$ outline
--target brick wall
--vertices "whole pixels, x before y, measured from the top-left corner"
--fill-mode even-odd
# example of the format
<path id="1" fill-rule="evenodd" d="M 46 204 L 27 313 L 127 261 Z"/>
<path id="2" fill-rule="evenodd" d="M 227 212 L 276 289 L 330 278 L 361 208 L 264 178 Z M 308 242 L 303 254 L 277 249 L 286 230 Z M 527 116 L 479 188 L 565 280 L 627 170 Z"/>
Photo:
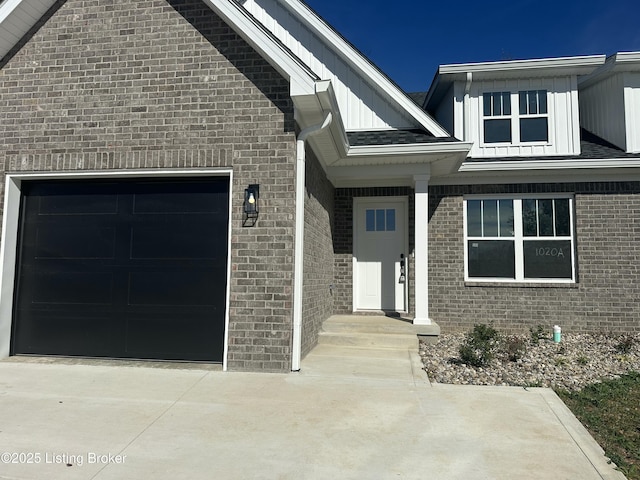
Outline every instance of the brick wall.
<path id="1" fill-rule="evenodd" d="M 358 197 L 408 196 L 408 217 L 409 245 L 407 286 L 409 294 L 409 313 L 414 312 L 415 297 L 413 290 L 414 278 L 413 257 L 414 245 L 414 191 L 407 187 L 363 187 L 361 188 L 340 188 L 335 190 L 335 213 L 334 256 L 335 280 L 334 303 L 336 313 L 345 314 L 353 312 L 353 198 Z"/>
<path id="2" fill-rule="evenodd" d="M 441 327 L 444 332 L 471 328 L 476 323 L 494 322 L 497 327 L 510 331 L 526 331 L 530 326 L 559 324 L 567 331 L 640 332 L 640 305 L 637 300 L 640 295 L 640 245 L 637 235 L 640 230 L 640 182 L 598 183 L 470 186 L 430 186 L 429 261 L 429 285 L 430 315 Z M 496 284 L 476 286 L 464 283 L 463 194 L 515 193 L 546 193 L 550 192 L 575 193 L 575 218 L 578 282 L 573 285 L 505 285 Z"/>
<path id="3" fill-rule="evenodd" d="M 306 355 L 317 343 L 318 335 L 323 321 L 333 313 L 333 299 L 330 287 L 334 282 L 333 247 L 334 199 L 334 189 L 312 152 L 308 150 L 306 161 L 306 184 L 304 252 L 303 309 L 302 348 L 302 356 Z"/>
<path id="4" fill-rule="evenodd" d="M 30 171 L 97 171 L 126 169 L 232 167 L 232 263 L 228 368 L 232 370 L 289 370 L 290 356 L 293 262 L 295 137 L 292 104 L 288 95 L 288 83 L 201 1 L 143 0 L 116 2 L 109 0 L 69 0 L 63 3 L 14 55 L 4 60 L 0 75 L 0 164 L 5 172 Z M 254 228 L 242 227 L 243 190 L 249 183 L 260 183 L 260 218 Z"/>

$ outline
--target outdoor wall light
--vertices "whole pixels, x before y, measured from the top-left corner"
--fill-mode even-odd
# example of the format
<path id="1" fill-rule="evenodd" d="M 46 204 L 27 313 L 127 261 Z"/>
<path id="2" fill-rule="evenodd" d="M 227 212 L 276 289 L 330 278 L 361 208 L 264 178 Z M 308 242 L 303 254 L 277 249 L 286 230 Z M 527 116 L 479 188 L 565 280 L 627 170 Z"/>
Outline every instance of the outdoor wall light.
<path id="1" fill-rule="evenodd" d="M 245 217 L 243 225 L 247 226 L 254 226 L 259 214 L 259 184 L 250 184 L 245 190 L 243 208 Z"/>

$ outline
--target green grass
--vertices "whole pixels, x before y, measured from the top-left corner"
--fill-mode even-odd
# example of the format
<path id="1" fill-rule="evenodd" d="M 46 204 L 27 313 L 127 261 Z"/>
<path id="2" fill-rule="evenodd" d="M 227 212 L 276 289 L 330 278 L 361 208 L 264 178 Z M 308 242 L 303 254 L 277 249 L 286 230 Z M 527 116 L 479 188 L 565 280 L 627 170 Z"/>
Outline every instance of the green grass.
<path id="1" fill-rule="evenodd" d="M 558 391 L 556 392 L 602 447 L 608 456 L 630 480 L 640 480 L 640 373 L 635 372 L 623 376 L 619 379 L 591 385 L 578 392 Z"/>

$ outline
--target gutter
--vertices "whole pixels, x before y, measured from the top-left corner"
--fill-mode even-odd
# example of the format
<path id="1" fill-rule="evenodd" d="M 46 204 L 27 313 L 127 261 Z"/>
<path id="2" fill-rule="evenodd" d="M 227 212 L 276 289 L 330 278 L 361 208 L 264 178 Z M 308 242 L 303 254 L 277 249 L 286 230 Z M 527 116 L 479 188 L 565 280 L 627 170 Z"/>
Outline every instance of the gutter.
<path id="1" fill-rule="evenodd" d="M 301 360 L 302 311 L 303 289 L 303 266 L 304 222 L 305 181 L 306 177 L 305 166 L 306 155 L 305 144 L 307 138 L 320 132 L 331 124 L 333 117 L 331 112 L 326 112 L 323 122 L 306 128 L 299 133 L 296 144 L 296 175 L 295 236 L 294 265 L 293 318 L 292 361 L 291 371 L 299 371 Z"/>

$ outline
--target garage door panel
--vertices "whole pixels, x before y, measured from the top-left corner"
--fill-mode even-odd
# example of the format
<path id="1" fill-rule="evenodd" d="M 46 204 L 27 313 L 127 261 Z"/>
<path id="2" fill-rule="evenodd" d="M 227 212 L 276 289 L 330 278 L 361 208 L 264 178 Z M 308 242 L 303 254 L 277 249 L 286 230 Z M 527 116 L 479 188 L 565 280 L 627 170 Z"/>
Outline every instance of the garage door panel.
<path id="1" fill-rule="evenodd" d="M 23 301 L 29 299 L 30 304 L 71 304 L 94 305 L 110 305 L 113 299 L 114 274 L 107 272 L 93 272 L 41 271 L 32 271 L 24 274 L 21 280 L 21 284 L 24 289 L 21 296 Z"/>
<path id="2" fill-rule="evenodd" d="M 153 305 L 212 306 L 219 305 L 221 295 L 223 299 L 226 291 L 226 285 L 220 281 L 224 277 L 221 272 L 211 269 L 190 269 L 186 271 L 181 269 L 174 270 L 138 272 L 129 273 L 129 290 L 128 301 L 129 305 Z"/>
<path id="3" fill-rule="evenodd" d="M 221 361 L 224 342 L 227 269 L 229 180 L 221 177 L 195 181 L 189 180 L 154 181 L 24 182 L 17 283 L 12 345 L 12 353 L 30 353 L 111 357 Z"/>
<path id="4" fill-rule="evenodd" d="M 71 215 L 96 214 L 116 214 L 118 211 L 118 198 L 111 195 L 89 194 L 66 195 L 54 194 L 44 195 L 37 199 L 38 205 L 37 214 L 54 216 L 61 215 L 67 216 Z"/>
<path id="5" fill-rule="evenodd" d="M 113 324 L 104 313 L 96 312 L 89 314 L 84 312 L 77 314 L 68 311 L 60 312 L 45 310 L 32 313 L 32 321 L 20 325 L 20 330 L 14 338 L 14 349 L 24 354 L 79 356 L 90 356 L 101 357 L 110 356 L 121 334 L 123 325 L 118 326 Z"/>
<path id="6" fill-rule="evenodd" d="M 115 257 L 116 231 L 114 227 L 77 226 L 53 225 L 44 225 L 37 228 L 34 257 L 41 259 L 110 259 Z"/>
<path id="7" fill-rule="evenodd" d="M 154 225 L 134 226 L 131 230 L 131 259 L 216 259 L 227 255 L 225 239 L 221 239 L 218 233 L 221 227 L 226 228 L 226 225 L 186 224 L 182 222 L 167 222 L 159 226 Z"/>
<path id="8" fill-rule="evenodd" d="M 212 186 L 210 184 L 193 182 L 188 187 L 177 183 L 169 196 L 154 184 L 143 184 L 141 191 L 133 195 L 133 215 L 161 213 L 178 215 L 208 213 L 221 214 L 225 213 L 228 206 L 228 190 L 224 185 Z"/>
<path id="9" fill-rule="evenodd" d="M 172 315 L 165 313 L 157 316 L 139 315 L 127 321 L 127 339 L 126 352 L 128 356 L 141 357 L 161 358 L 171 360 L 205 360 L 213 356 L 222 356 L 222 344 L 211 341 L 219 336 L 220 332 L 215 330 L 212 326 L 225 320 L 222 312 L 213 312 L 213 318 L 218 322 L 212 322 L 209 316 L 196 317 L 191 315 L 186 319 L 180 312 L 176 312 Z"/>

